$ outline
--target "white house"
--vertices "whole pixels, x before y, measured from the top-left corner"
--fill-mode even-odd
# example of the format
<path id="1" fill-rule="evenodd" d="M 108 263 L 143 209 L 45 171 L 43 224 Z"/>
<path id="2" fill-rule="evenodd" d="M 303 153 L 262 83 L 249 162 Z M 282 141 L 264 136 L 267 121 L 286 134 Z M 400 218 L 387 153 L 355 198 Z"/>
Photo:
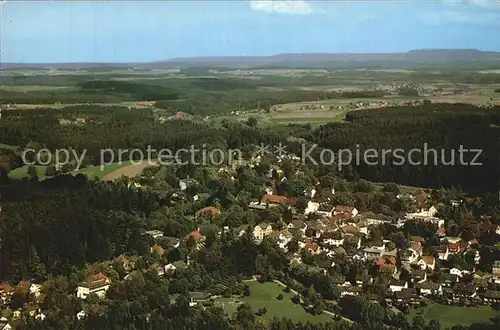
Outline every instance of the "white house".
<path id="1" fill-rule="evenodd" d="M 463 271 L 457 268 L 451 268 L 449 273 L 452 275 L 457 275 L 455 276 L 463 277 Z"/>
<path id="2" fill-rule="evenodd" d="M 39 298 L 41 294 L 41 290 L 42 286 L 39 284 L 31 284 L 29 291 L 30 295 L 34 295 L 37 298 Z"/>
<path id="3" fill-rule="evenodd" d="M 327 203 L 323 203 L 325 204 L 320 204 L 315 213 L 321 216 L 326 217 L 331 217 L 334 213 L 335 207 Z"/>
<path id="4" fill-rule="evenodd" d="M 304 212 L 304 214 L 314 213 L 318 211 L 320 204 L 316 202 L 308 201 L 307 207 L 306 208 Z"/>
<path id="5" fill-rule="evenodd" d="M 434 271 L 436 263 L 435 260 L 436 259 L 432 256 L 424 256 L 417 262 L 417 266 L 418 264 L 422 270 L 425 270 Z"/>
<path id="6" fill-rule="evenodd" d="M 76 316 L 78 320 L 82 320 L 86 315 L 85 311 L 83 310 L 82 310 L 76 314 Z"/>
<path id="7" fill-rule="evenodd" d="M 449 255 L 449 251 L 448 246 L 444 245 L 442 245 L 437 249 L 438 255 L 439 260 L 448 260 Z"/>
<path id="8" fill-rule="evenodd" d="M 382 247 L 372 246 L 373 247 L 368 247 L 363 250 L 363 255 L 366 260 L 374 260 L 382 257 L 384 253 L 385 249 L 382 245 Z"/>
<path id="9" fill-rule="evenodd" d="M 408 284 L 406 281 L 402 280 L 391 279 L 389 289 L 393 292 L 398 292 L 404 289 L 408 288 Z"/>
<path id="10" fill-rule="evenodd" d="M 334 209 L 333 215 L 334 214 L 339 214 L 341 213 L 350 215 L 350 217 L 355 217 L 359 212 L 355 207 L 349 206 L 336 206 Z"/>
<path id="11" fill-rule="evenodd" d="M 442 285 L 438 283 L 428 282 L 424 282 L 419 284 L 420 289 L 420 293 L 425 296 L 436 295 L 441 295 L 443 291 L 442 289 Z"/>
<path id="12" fill-rule="evenodd" d="M 273 230 L 271 225 L 266 223 L 261 223 L 257 225 L 254 228 L 253 234 L 255 239 L 260 241 L 263 240 L 264 237 L 272 233 Z"/>
<path id="13" fill-rule="evenodd" d="M 86 280 L 80 283 L 77 288 L 77 297 L 82 299 L 86 299 L 90 294 L 95 294 L 99 297 L 104 297 L 106 292 L 109 288 L 111 284 L 111 280 L 105 275 L 100 273 L 93 275 L 89 276 Z"/>
<path id="14" fill-rule="evenodd" d="M 37 320 L 44 321 L 46 318 L 46 316 L 42 313 L 41 312 L 35 316 L 36 321 Z"/>
<path id="15" fill-rule="evenodd" d="M 163 232 L 158 230 L 148 230 L 150 231 L 146 231 L 146 234 L 150 236 L 154 239 L 163 237 Z"/>
<path id="16" fill-rule="evenodd" d="M 329 246 L 333 246 L 338 247 L 342 245 L 344 241 L 344 236 L 343 238 L 342 232 L 338 231 L 336 232 L 332 232 L 324 233 L 321 237 L 322 243 Z"/>
<path id="17" fill-rule="evenodd" d="M 2 317 L 1 319 L 0 317 L 0 330 L 12 330 L 13 328 L 8 322 L 6 318 Z"/>

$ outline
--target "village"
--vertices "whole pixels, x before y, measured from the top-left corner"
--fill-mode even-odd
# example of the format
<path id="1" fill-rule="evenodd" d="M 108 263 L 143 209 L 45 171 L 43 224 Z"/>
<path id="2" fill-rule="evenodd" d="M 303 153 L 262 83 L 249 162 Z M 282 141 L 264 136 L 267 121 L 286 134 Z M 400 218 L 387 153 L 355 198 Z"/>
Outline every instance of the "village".
<path id="1" fill-rule="evenodd" d="M 302 197 L 287 197 L 277 194 L 272 187 L 266 187 L 260 199 L 252 201 L 247 205 L 248 209 L 256 211 L 286 209 L 292 214 L 291 221 L 275 223 L 264 222 L 236 227 L 223 226 L 218 232 L 218 237 L 229 234 L 236 238 L 249 235 L 256 245 L 266 242 L 274 243 L 286 255 L 290 269 L 307 266 L 314 259 L 315 269 L 332 276 L 341 296 L 364 296 L 368 299 L 377 299 L 377 295 L 367 292 L 365 288 L 373 283 L 374 273 L 387 277 L 383 303 L 404 311 L 432 301 L 441 304 L 463 306 L 496 305 L 500 302 L 500 260 L 493 260 L 491 272 L 476 271 L 476 267 L 481 261 L 479 250 L 480 243 L 476 237 L 465 239 L 459 235 L 451 236 L 447 234 L 447 220 L 439 217 L 439 210 L 445 205 L 433 202 L 429 193 L 421 189 L 397 194 L 396 198 L 412 205 L 413 212 L 406 213 L 404 217 L 393 218 L 371 212 L 360 213 L 355 206 L 333 205 L 328 197 L 317 197 L 317 191 L 322 187 L 319 181 L 316 186 L 305 190 Z M 106 299 L 107 290 L 119 281 L 134 280 L 134 274 L 145 272 L 154 272 L 160 277 L 182 276 L 183 272 L 197 262 L 190 256 L 170 262 L 166 255 L 183 246 L 194 246 L 195 251 L 203 250 L 207 239 L 202 224 L 198 229 L 183 237 L 165 237 L 163 231 L 153 228 L 143 233 L 150 241 L 150 254 L 156 256 L 138 268 L 136 264 L 142 257 L 138 255 L 122 255 L 112 260 L 93 265 L 85 279 L 78 283 L 73 295 L 83 301 L 90 299 Z M 11 324 L 21 317 L 30 317 L 43 321 L 46 312 L 40 306 L 44 293 L 44 282 L 22 281 L 16 285 L 6 282 L 0 284 L 1 330 L 13 329 Z M 421 236 L 406 235 L 398 237 L 393 235 L 380 236 L 380 228 L 387 227 L 402 231 L 406 223 L 423 224 L 429 228 L 435 228 L 433 244 Z M 221 284 L 217 292 L 190 292 L 190 307 L 196 308 L 214 304 L 228 288 Z M 338 264 L 349 264 L 355 262 L 363 263 L 368 271 L 349 279 L 338 274 Z M 199 200 L 199 195 L 188 196 L 189 187 L 197 184 L 196 180 L 188 178 L 179 182 L 178 191 L 171 197 L 178 202 L 188 199 Z M 267 175 L 287 181 L 279 165 L 285 160 L 299 162 L 300 158 L 292 154 L 279 156 Z M 479 232 L 487 232 L 497 238 L 500 233 L 500 227 L 484 219 L 467 224 Z M 195 218 L 214 219 L 221 216 L 223 211 L 214 206 L 206 206 L 196 211 Z M 249 161 L 232 167 L 225 166 L 218 168 L 219 175 L 232 177 L 233 171 L 239 166 L 256 167 L 262 159 L 258 156 Z M 117 265 L 123 270 L 121 276 L 113 279 L 106 274 Z M 137 178 L 131 180 L 128 185 L 129 189 L 144 189 Z M 459 208 L 465 200 L 450 200 L 448 207 Z M 25 304 L 12 303 L 19 294 L 28 298 Z M 87 316 L 88 310 L 83 309 L 74 315 L 79 320 Z M 277 281 L 287 289 L 291 285 Z M 329 196 L 335 196 L 335 189 L 331 189 Z M 465 263 L 450 260 L 470 260 Z M 336 314 L 325 309 L 325 313 Z"/>

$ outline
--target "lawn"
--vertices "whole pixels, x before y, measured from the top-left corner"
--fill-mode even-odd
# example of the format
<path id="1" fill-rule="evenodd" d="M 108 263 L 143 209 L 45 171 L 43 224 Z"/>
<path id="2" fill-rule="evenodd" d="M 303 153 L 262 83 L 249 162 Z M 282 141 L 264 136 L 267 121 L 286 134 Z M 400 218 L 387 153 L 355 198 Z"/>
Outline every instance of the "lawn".
<path id="1" fill-rule="evenodd" d="M 70 172 L 74 175 L 79 174 L 87 175 L 88 179 L 100 178 L 121 168 L 131 165 L 131 161 L 125 161 L 121 163 L 114 163 L 109 165 L 105 165 L 101 171 L 101 166 L 89 166 L 79 170 Z M 28 166 L 23 166 L 13 170 L 9 172 L 9 178 L 16 179 L 21 179 L 28 176 Z M 40 181 L 46 178 L 45 174 L 46 166 L 36 165 L 37 173 Z"/>
<path id="2" fill-rule="evenodd" d="M 500 316 L 500 313 L 488 306 L 472 307 L 467 307 L 443 305 L 432 303 L 422 309 L 416 309 L 412 310 L 408 317 L 410 321 L 417 315 L 418 311 L 423 310 L 423 317 L 427 322 L 433 319 L 439 321 L 441 328 L 451 327 L 454 325 L 462 325 L 467 326 L 476 322 L 489 322 L 489 319 L 496 316 Z"/>
<path id="3" fill-rule="evenodd" d="M 20 147 L 16 146 L 0 143 L 0 149 L 10 149 L 15 150 L 19 148 Z"/>
<path id="4" fill-rule="evenodd" d="M 316 315 L 312 315 L 306 312 L 302 306 L 293 304 L 291 300 L 294 295 L 293 293 L 284 293 L 282 287 L 274 283 L 260 283 L 256 281 L 244 283 L 250 287 L 250 296 L 239 299 L 242 301 L 249 304 L 256 313 L 259 308 L 267 307 L 267 313 L 262 316 L 269 319 L 276 317 L 281 318 L 286 317 L 296 321 L 317 323 L 322 322 L 328 322 L 332 320 L 332 318 L 326 314 Z M 227 304 L 224 305 L 229 307 L 225 309 L 228 313 L 234 311 L 234 306 Z M 281 293 L 285 297 L 281 300 L 275 298 Z"/>
<path id="5" fill-rule="evenodd" d="M 106 175 L 111 173 L 121 168 L 131 165 L 131 161 L 125 161 L 121 163 L 114 163 L 109 165 L 105 165 L 102 170 L 100 166 L 91 166 L 75 171 L 71 172 L 76 175 L 77 174 L 82 174 L 86 175 L 89 179 L 93 179 L 96 177 L 100 179 Z"/>

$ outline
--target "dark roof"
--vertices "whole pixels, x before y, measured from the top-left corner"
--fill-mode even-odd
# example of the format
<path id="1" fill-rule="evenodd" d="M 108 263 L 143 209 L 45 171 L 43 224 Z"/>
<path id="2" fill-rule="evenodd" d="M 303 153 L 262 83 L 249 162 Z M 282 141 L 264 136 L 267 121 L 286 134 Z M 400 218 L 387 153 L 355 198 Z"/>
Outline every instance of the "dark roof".
<path id="1" fill-rule="evenodd" d="M 483 295 L 483 297 L 491 299 L 500 299 L 500 291 L 491 290 L 487 290 Z"/>
<path id="2" fill-rule="evenodd" d="M 318 211 L 329 212 L 330 212 L 335 208 L 330 204 L 320 204 L 318 208 Z"/>
<path id="3" fill-rule="evenodd" d="M 407 282 L 403 280 L 399 280 L 392 278 L 390 282 L 390 285 L 395 286 L 404 286 L 406 283 Z"/>
<path id="4" fill-rule="evenodd" d="M 417 286 L 421 289 L 438 290 L 440 285 L 439 283 L 429 282 L 422 282 L 424 283 L 419 283 Z"/>
<path id="5" fill-rule="evenodd" d="M 190 299 L 191 298 L 195 300 L 201 300 L 208 299 L 212 294 L 208 292 L 189 292 Z"/>
<path id="6" fill-rule="evenodd" d="M 453 290 L 456 293 L 464 293 L 471 294 L 475 292 L 475 287 L 473 283 L 464 283 L 458 282 L 454 285 Z"/>
<path id="7" fill-rule="evenodd" d="M 411 298 L 415 298 L 417 297 L 415 289 L 411 288 L 405 288 L 400 291 L 395 292 L 394 294 L 396 298 L 397 299 L 401 299 L 406 300 Z"/>

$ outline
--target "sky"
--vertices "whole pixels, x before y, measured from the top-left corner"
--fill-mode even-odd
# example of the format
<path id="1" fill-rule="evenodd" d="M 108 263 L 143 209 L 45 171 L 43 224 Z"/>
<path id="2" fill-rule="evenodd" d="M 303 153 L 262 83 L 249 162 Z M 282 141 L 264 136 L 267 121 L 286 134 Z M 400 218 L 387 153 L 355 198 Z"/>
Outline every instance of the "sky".
<path id="1" fill-rule="evenodd" d="M 148 62 L 180 57 L 219 56 L 258 56 L 285 53 L 370 53 L 403 52 L 415 49 L 475 49 L 500 51 L 500 0 L 390 0 L 368 1 L 359 0 L 343 1 L 338 0 L 320 1 L 294 0 L 289 1 L 237 0 L 213 1 L 209 0 L 149 1 L 31 1 L 1 0 L 0 32 L 0 62 L 37 63 L 97 62 Z"/>

